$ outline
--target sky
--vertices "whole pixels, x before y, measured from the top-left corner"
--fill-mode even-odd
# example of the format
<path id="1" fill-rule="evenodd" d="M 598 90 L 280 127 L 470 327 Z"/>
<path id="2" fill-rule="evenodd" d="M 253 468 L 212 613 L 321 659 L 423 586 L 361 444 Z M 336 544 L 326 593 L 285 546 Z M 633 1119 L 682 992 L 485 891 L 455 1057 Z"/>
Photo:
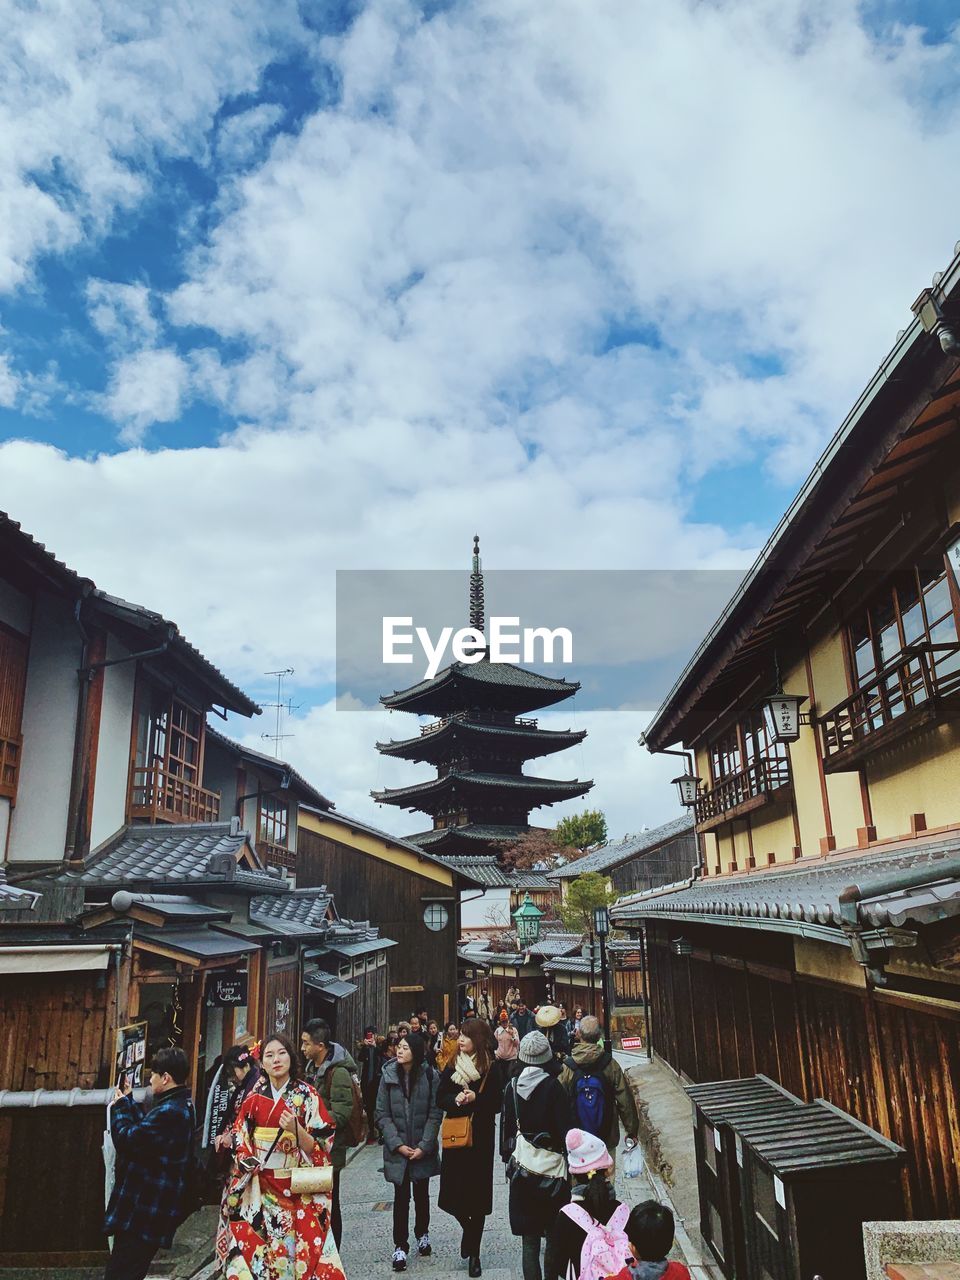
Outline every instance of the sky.
<path id="1" fill-rule="evenodd" d="M 742 570 L 748 566 L 852 403 L 910 319 L 910 301 L 950 259 L 960 232 L 960 31 L 951 4 L 814 0 L 552 0 L 349 0 L 343 3 L 237 0 L 0 0 L 0 507 L 100 587 L 161 611 L 248 692 L 272 702 L 270 671 L 292 667 L 283 753 L 343 810 L 400 833 L 423 829 L 424 817 L 374 805 L 368 791 L 421 778 L 426 768 L 380 759 L 373 743 L 411 733 L 400 714 L 335 710 L 335 571 L 457 569 L 467 578 L 473 533 L 491 570 Z M 653 709 L 620 705 L 614 687 L 606 707 L 565 706 L 540 717 L 543 726 L 588 728 L 586 743 L 536 771 L 591 779 L 614 836 L 676 817 L 671 761 L 642 754 L 635 741 Z M 274 728 L 264 717 L 231 728 L 253 747 Z"/>

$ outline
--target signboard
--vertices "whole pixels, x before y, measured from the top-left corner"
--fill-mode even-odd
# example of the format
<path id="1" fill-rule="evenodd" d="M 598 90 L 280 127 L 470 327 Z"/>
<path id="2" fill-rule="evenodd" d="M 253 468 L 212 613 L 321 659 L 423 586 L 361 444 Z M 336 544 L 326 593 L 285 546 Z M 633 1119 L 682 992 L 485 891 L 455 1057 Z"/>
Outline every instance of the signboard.
<path id="1" fill-rule="evenodd" d="M 625 1036 L 621 1038 L 621 1050 L 628 1051 L 642 1048 L 642 1038 L 638 1036 Z"/>
<path id="2" fill-rule="evenodd" d="M 205 1003 L 208 1008 L 236 1006 L 243 1006 L 247 1004 L 248 981 L 246 972 L 238 972 L 208 976 Z"/>
<path id="3" fill-rule="evenodd" d="M 147 1022 L 132 1023 L 117 1030 L 115 1069 L 114 1079 L 117 1087 L 123 1088 L 127 1085 L 133 1088 L 143 1088 L 146 1057 L 147 1035 Z"/>

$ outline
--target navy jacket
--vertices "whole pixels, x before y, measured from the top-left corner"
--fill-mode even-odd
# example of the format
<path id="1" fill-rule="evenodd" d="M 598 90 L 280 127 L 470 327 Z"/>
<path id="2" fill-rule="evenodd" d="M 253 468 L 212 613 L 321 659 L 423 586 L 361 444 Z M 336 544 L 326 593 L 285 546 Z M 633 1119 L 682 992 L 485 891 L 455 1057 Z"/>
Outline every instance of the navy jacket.
<path id="1" fill-rule="evenodd" d="M 126 1233 L 158 1247 L 170 1247 L 174 1234 L 184 1217 L 185 1188 L 196 1120 L 188 1088 L 184 1084 L 161 1094 L 149 1114 L 130 1097 L 121 1098 L 113 1105 L 111 1113 L 111 1133 L 117 1153 L 117 1177 L 107 1210 L 105 1228 L 106 1234 Z"/>

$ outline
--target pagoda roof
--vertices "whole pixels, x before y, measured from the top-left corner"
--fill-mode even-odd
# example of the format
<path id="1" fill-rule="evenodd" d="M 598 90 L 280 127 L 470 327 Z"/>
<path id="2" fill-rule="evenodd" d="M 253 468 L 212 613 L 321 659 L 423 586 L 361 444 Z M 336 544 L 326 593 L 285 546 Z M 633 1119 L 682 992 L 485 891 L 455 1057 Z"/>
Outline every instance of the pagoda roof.
<path id="1" fill-rule="evenodd" d="M 462 874 L 467 874 L 483 848 L 514 843 L 530 831 L 530 827 L 511 824 L 468 823 L 458 826 L 431 829 L 406 837 L 409 842 L 427 850 L 450 868 L 463 868 Z M 461 852 L 466 856 L 456 857 L 457 851 Z"/>
<path id="2" fill-rule="evenodd" d="M 377 748 L 382 754 L 414 760 L 431 762 L 443 757 L 445 747 L 459 739 L 473 739 L 491 743 L 502 743 L 505 749 L 523 759 L 529 759 L 553 753 L 581 742 L 586 736 L 586 730 L 540 730 L 535 721 L 506 724 L 487 723 L 473 717 L 467 712 L 454 715 L 436 723 L 422 726 L 419 736 L 377 743 Z"/>
<path id="3" fill-rule="evenodd" d="M 388 708 L 404 710 L 419 714 L 440 714 L 452 710 L 462 710 L 479 702 L 482 706 L 523 710 L 530 710 L 551 705 L 573 695 L 580 687 L 579 682 L 547 677 L 510 663 L 494 663 L 485 658 L 475 663 L 454 662 L 432 678 L 380 698 L 381 703 Z"/>
<path id="4" fill-rule="evenodd" d="M 495 774 L 452 770 L 446 774 L 404 787 L 370 793 L 376 801 L 403 806 L 420 799 L 440 798 L 455 787 L 484 790 L 506 790 L 526 796 L 535 808 L 541 803 L 551 803 L 583 795 L 593 786 L 592 781 L 546 779 L 522 774 Z M 533 796 L 542 796 L 545 800 L 534 800 Z M 411 807 L 420 808 L 419 804 L 411 803 Z"/>

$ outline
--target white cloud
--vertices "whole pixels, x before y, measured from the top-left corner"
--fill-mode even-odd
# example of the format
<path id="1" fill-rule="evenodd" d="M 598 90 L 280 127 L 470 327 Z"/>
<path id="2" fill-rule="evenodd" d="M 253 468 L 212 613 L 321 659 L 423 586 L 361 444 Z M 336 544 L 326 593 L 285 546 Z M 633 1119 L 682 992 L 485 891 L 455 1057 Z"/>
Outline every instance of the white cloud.
<path id="1" fill-rule="evenodd" d="M 0 407 L 7 408 L 12 408 L 16 402 L 20 386 L 20 382 L 13 370 L 8 357 L 0 354 Z"/>
<path id="2" fill-rule="evenodd" d="M 189 375 L 188 367 L 175 351 L 168 349 L 143 349 L 120 358 L 114 366 L 107 392 L 99 399 L 106 416 L 122 425 L 121 438 L 131 444 L 138 443 L 152 424 L 174 421 L 180 414 L 188 387 Z"/>
<path id="3" fill-rule="evenodd" d="M 282 117 L 283 109 L 275 103 L 264 103 L 229 117 L 223 121 L 218 130 L 215 146 L 217 157 L 221 164 L 231 167 L 244 167 L 260 153 L 266 136 Z"/>
<path id="4" fill-rule="evenodd" d="M 152 311 L 150 290 L 144 284 L 128 284 L 92 278 L 87 282 L 86 299 L 90 320 L 96 330 L 112 345 L 126 349 L 138 347 L 157 338 L 159 330 L 158 322 Z"/>
<path id="5" fill-rule="evenodd" d="M 8 2 L 0 7 L 0 60 L 5 68 L 0 87 L 0 293 L 28 280 L 37 254 L 64 250 L 105 229 L 119 211 L 128 210 L 150 191 L 152 164 L 157 153 L 180 157 L 204 154 L 205 136 L 224 97 L 255 90 L 262 70 L 284 44 L 302 35 L 293 0 L 280 0 L 265 7 L 248 0 L 171 0 L 161 6 L 130 3 L 125 0 L 43 0 L 29 7 Z"/>

